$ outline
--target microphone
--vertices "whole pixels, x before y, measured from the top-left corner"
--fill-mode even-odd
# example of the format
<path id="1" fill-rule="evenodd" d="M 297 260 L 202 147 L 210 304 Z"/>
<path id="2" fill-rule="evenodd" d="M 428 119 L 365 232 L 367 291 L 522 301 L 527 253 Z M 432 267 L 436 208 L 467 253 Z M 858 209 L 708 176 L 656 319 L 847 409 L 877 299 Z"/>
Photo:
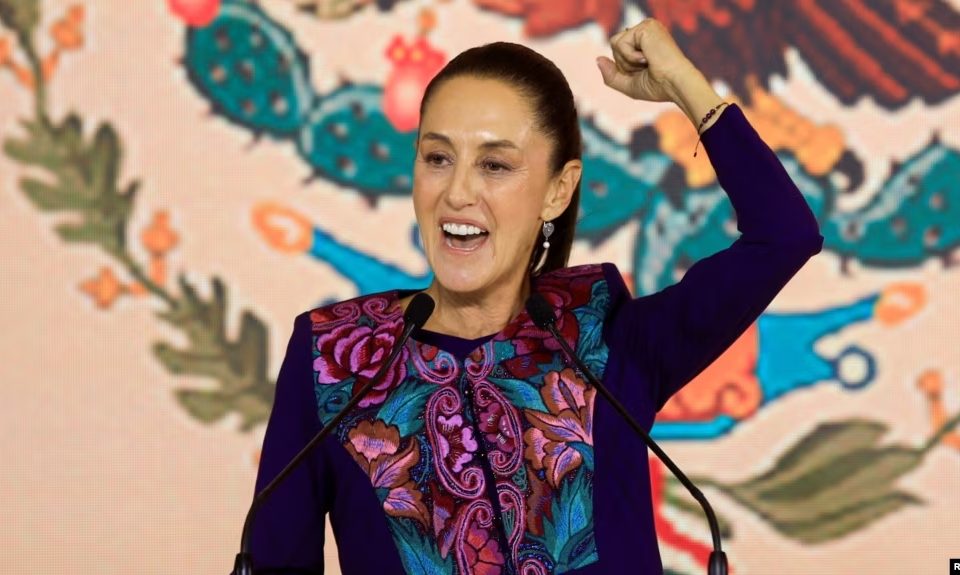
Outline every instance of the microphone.
<path id="1" fill-rule="evenodd" d="M 597 390 L 616 410 L 645 443 L 670 470 L 698 502 L 706 515 L 713 540 L 713 550 L 710 555 L 708 565 L 708 575 L 727 575 L 728 571 L 726 556 L 722 550 L 719 527 L 714 511 L 704 495 L 671 459 L 648 433 L 629 413 L 626 409 L 603 385 L 568 344 L 558 331 L 553 307 L 539 293 L 533 292 L 526 301 L 526 309 L 537 326 L 550 332 L 564 351 Z"/>
<path id="2" fill-rule="evenodd" d="M 408 305 L 403 316 L 404 328 L 400 337 L 396 342 L 390 354 L 373 377 L 364 384 L 343 407 L 266 486 L 254 497 L 245 519 L 242 532 L 240 552 L 236 556 L 232 575 L 254 575 L 253 564 L 250 549 L 253 519 L 264 502 L 286 478 L 341 422 L 382 378 L 393 363 L 414 331 L 423 326 L 434 310 L 435 302 L 429 295 L 421 292 L 414 296 Z"/>

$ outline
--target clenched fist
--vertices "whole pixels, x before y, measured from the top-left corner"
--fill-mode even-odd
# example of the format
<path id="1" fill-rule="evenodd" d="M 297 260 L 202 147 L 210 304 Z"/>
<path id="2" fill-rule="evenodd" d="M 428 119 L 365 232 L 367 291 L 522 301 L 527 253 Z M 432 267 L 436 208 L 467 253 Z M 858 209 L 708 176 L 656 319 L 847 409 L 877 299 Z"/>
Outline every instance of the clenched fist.
<path id="1" fill-rule="evenodd" d="M 652 18 L 647 18 L 640 23 L 613 36 L 610 41 L 614 60 L 603 56 L 596 59 L 605 83 L 612 88 L 634 99 L 658 102 L 677 101 L 677 86 L 682 82 L 684 75 L 699 75 L 700 73 L 677 45 L 670 33 L 662 23 Z"/>

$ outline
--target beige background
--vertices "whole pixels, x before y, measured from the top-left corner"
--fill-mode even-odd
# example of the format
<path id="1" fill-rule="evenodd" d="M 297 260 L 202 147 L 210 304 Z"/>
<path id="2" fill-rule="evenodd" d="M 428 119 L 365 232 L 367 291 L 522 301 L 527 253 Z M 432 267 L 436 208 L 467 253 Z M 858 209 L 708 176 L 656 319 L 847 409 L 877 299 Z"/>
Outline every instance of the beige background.
<path id="1" fill-rule="evenodd" d="M 226 573 L 231 565 L 254 479 L 262 429 L 242 434 L 232 418 L 208 427 L 193 419 L 175 403 L 171 392 L 192 382 L 168 374 L 149 354 L 152 343 L 178 336 L 154 317 L 157 302 L 126 297 L 104 312 L 77 287 L 111 262 L 96 250 L 64 244 L 51 230 L 58 217 L 38 213 L 16 186 L 24 168 L 0 154 L 0 314 L 5 328 L 0 333 L 0 450 L 4 463 L 0 479 L 0 553 L 7 573 Z M 407 240 L 412 211 L 407 200 L 386 200 L 373 209 L 353 192 L 320 180 L 305 186 L 306 167 L 289 144 L 265 141 L 251 148 L 249 134 L 206 113 L 208 106 L 188 84 L 175 60 L 182 54 L 183 25 L 161 1 L 86 1 L 85 46 L 64 58 L 49 91 L 54 118 L 75 109 L 89 122 L 111 122 L 125 145 L 122 181 L 142 180 L 134 228 L 141 229 L 156 209 L 169 209 L 182 241 L 168 263 L 201 282 L 217 274 L 230 286 L 232 322 L 240 309 L 251 308 L 270 323 L 271 373 L 276 373 L 294 316 L 321 299 L 350 297 L 353 287 L 327 265 L 271 250 L 249 223 L 253 206 L 270 199 L 295 207 L 337 237 L 414 272 L 424 265 Z M 908 323 L 888 329 L 875 321 L 859 324 L 820 343 L 827 352 L 855 342 L 873 351 L 881 364 L 876 383 L 858 394 L 845 393 L 833 385 L 816 386 L 774 403 L 724 439 L 703 443 L 672 443 L 667 448 L 689 472 L 731 481 L 755 474 L 817 423 L 862 415 L 888 423 L 891 441 L 919 445 L 931 433 L 927 404 L 915 381 L 925 369 L 941 370 L 947 385 L 945 400 L 952 414 L 960 405 L 960 272 L 931 261 L 914 270 L 883 272 L 852 267 L 852 275 L 841 278 L 836 257 L 824 252 L 811 260 L 769 309 L 811 311 L 845 303 L 896 281 L 917 280 L 928 286 L 928 305 Z M 312 59 L 316 89 L 328 89 L 339 71 L 353 78 L 382 84 L 390 69 L 382 54 L 392 35 L 414 36 L 419 8 L 432 5 L 440 22 L 429 40 L 448 54 L 497 38 L 525 42 L 562 65 L 585 112 L 596 111 L 600 125 L 619 138 L 663 112 L 662 106 L 631 102 L 603 87 L 592 56 L 605 52 L 603 32 L 591 25 L 539 42 L 522 37 L 519 23 L 462 3 L 406 2 L 387 15 L 368 9 L 346 22 L 324 22 L 295 11 L 290 1 L 265 0 L 269 13 L 290 27 Z M 960 555 L 960 452 L 941 446 L 899 484 L 928 503 L 896 513 L 842 540 L 810 548 L 781 537 L 760 519 L 720 494 L 710 493 L 717 509 L 735 522 L 736 536 L 727 546 L 738 573 L 945 574 L 948 557 Z M 869 199 L 890 160 L 910 154 L 938 127 L 946 142 L 960 148 L 960 97 L 932 110 L 915 104 L 894 115 L 881 114 L 868 103 L 844 109 L 808 78 L 801 61 L 793 57 L 794 81 L 779 84 L 778 95 L 813 119 L 837 123 L 847 131 L 850 146 L 870 161 L 864 193 L 844 200 L 849 208 Z M 30 95 L 6 73 L 0 74 L 0 137 L 20 133 L 17 119 L 30 113 Z M 627 226 L 594 251 L 578 244 L 576 262 L 610 260 L 628 270 L 636 225 Z M 46 23 L 60 16 L 71 2 L 43 1 Z M 706 540 L 703 524 L 678 516 L 680 527 Z M 679 567 L 690 567 L 681 556 L 671 561 Z M 326 551 L 336 565 L 332 538 Z"/>

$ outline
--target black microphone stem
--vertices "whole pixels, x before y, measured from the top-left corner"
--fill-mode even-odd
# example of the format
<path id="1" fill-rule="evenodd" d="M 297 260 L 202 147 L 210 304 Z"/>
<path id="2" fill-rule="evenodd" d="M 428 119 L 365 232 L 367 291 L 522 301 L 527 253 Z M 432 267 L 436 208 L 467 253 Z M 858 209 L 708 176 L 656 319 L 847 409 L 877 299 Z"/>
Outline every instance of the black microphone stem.
<path id="1" fill-rule="evenodd" d="M 548 329 L 567 355 L 577 366 L 590 382 L 640 436 L 649 449 L 654 452 L 657 456 L 681 482 L 702 507 L 707 518 L 713 542 L 713 550 L 710 554 L 708 568 L 708 575 L 728 575 L 726 556 L 722 550 L 719 525 L 715 513 L 704 495 L 651 437 L 648 433 L 630 414 L 627 410 L 606 388 L 572 349 L 559 332 L 555 324 L 551 322 L 542 327 Z"/>

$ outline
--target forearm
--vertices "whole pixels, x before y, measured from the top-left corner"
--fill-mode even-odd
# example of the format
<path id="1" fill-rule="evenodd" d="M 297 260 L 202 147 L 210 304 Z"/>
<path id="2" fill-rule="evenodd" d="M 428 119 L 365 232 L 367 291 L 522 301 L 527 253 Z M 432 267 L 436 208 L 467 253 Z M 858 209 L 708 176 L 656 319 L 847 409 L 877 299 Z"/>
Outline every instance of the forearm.
<path id="1" fill-rule="evenodd" d="M 723 107 L 719 110 L 700 128 L 700 123 L 707 113 L 723 101 L 706 78 L 697 68 L 691 64 L 669 81 L 669 91 L 673 100 L 689 119 L 695 129 L 699 128 L 701 133 L 714 124 L 724 109 Z"/>
<path id="2" fill-rule="evenodd" d="M 737 105 L 724 106 L 725 113 L 717 125 L 702 135 L 702 142 L 721 186 L 730 199 L 736 212 L 739 231 L 753 241 L 780 243 L 817 242 L 821 239 L 818 223 L 806 200 L 779 159 L 748 122 Z"/>

